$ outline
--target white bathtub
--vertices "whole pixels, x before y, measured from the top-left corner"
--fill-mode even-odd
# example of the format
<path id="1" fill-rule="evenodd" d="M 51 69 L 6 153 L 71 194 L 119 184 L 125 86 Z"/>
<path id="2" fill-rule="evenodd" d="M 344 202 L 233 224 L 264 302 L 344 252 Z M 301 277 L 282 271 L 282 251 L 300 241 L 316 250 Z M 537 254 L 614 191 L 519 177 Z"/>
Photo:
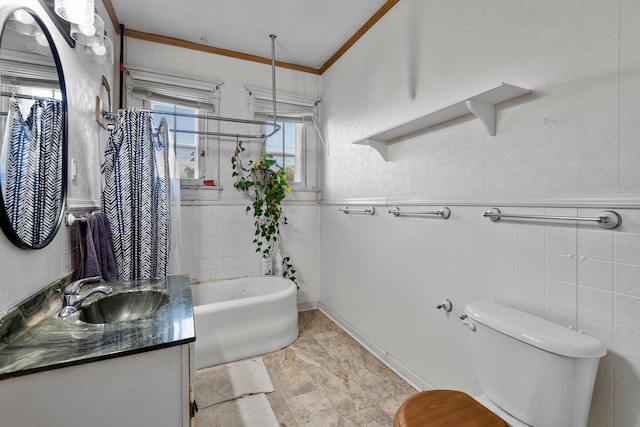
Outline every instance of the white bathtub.
<path id="1" fill-rule="evenodd" d="M 199 369 L 279 350 L 292 343 L 298 336 L 297 288 L 291 280 L 276 276 L 250 277 L 193 284 L 191 288 L 193 297 L 196 332 L 196 365 Z"/>

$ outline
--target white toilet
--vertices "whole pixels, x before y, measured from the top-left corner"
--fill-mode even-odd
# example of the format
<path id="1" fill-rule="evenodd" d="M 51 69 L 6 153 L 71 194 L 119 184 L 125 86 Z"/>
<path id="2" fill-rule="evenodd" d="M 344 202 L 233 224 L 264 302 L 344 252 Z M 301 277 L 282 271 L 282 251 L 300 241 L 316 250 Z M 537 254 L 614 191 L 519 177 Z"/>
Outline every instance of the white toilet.
<path id="1" fill-rule="evenodd" d="M 423 391 L 406 400 L 396 414 L 393 427 L 442 427 L 446 426 L 469 427 L 483 426 L 542 427 L 586 427 L 595 377 L 599 361 L 606 353 L 604 345 L 596 339 L 535 316 L 494 303 L 485 301 L 472 303 L 466 306 L 463 322 L 472 332 L 474 372 L 483 395 L 473 398 L 461 392 L 442 390 Z"/>

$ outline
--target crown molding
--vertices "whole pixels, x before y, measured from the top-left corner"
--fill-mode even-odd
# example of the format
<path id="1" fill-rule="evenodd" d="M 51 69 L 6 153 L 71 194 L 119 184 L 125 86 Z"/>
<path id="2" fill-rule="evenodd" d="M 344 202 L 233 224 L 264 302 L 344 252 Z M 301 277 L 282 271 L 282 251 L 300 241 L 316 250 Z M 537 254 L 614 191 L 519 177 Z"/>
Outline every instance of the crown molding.
<path id="1" fill-rule="evenodd" d="M 188 49 L 230 57 L 238 59 L 270 65 L 272 61 L 271 59 L 201 44 L 155 34 L 148 33 L 132 29 L 124 28 L 123 30 L 124 36 Z M 367 32 L 394 6 L 400 1 L 398 0 L 387 0 L 385 4 L 361 27 L 349 39 L 345 44 L 341 46 L 331 58 L 324 63 L 322 67 L 318 69 L 311 67 L 290 63 L 280 61 L 276 61 L 276 66 L 279 67 L 317 75 L 321 75 L 326 71 L 341 57 Z M 120 34 L 120 24 L 115 10 L 110 0 L 103 0 L 106 9 L 117 33 Z"/>

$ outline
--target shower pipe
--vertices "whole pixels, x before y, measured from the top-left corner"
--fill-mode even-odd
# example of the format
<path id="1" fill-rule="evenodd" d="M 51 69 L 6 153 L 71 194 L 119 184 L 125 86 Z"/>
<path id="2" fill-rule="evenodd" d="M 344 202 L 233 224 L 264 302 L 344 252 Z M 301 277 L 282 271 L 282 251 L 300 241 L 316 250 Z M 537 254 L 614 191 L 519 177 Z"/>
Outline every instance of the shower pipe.
<path id="1" fill-rule="evenodd" d="M 271 42 L 271 47 L 272 61 L 271 65 L 272 69 L 272 92 L 273 114 L 273 124 L 276 125 L 276 73 L 275 44 L 275 40 L 277 36 L 274 34 L 270 34 Z"/>
<path id="2" fill-rule="evenodd" d="M 436 211 L 402 211 L 398 206 L 388 211 L 388 213 L 392 214 L 396 217 L 403 215 L 418 216 L 429 215 L 433 215 L 438 216 L 444 219 L 448 219 L 451 215 L 451 211 L 449 207 L 444 207 Z"/>
<path id="3" fill-rule="evenodd" d="M 119 24 L 120 32 L 120 45 L 119 62 L 120 60 L 119 69 L 119 108 L 121 109 L 123 108 L 124 90 L 124 39 L 125 28 L 124 24 Z"/>
<path id="4" fill-rule="evenodd" d="M 622 219 L 619 214 L 614 211 L 603 211 L 594 218 L 559 216 L 532 215 L 510 214 L 504 214 L 497 208 L 493 208 L 483 213 L 483 217 L 488 217 L 495 222 L 503 218 L 523 219 L 550 220 L 584 221 L 589 222 L 596 222 L 601 227 L 607 229 L 612 229 L 617 227 L 622 223 Z"/>

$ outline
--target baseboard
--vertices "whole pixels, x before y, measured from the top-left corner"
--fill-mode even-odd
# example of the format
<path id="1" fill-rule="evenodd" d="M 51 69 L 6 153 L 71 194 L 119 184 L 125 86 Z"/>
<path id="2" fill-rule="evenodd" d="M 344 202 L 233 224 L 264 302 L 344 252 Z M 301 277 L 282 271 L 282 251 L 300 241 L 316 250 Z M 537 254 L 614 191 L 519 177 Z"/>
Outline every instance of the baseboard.
<path id="1" fill-rule="evenodd" d="M 315 302 L 310 302 L 298 303 L 297 305 L 299 313 L 300 312 L 304 311 L 308 311 L 318 309 L 318 303 L 317 301 Z"/>
<path id="2" fill-rule="evenodd" d="M 435 389 L 435 387 L 396 359 L 383 349 L 372 342 L 361 333 L 358 329 L 354 327 L 326 306 L 320 302 L 318 309 L 335 323 L 349 335 L 386 366 L 399 376 L 411 386 L 418 391 Z"/>

